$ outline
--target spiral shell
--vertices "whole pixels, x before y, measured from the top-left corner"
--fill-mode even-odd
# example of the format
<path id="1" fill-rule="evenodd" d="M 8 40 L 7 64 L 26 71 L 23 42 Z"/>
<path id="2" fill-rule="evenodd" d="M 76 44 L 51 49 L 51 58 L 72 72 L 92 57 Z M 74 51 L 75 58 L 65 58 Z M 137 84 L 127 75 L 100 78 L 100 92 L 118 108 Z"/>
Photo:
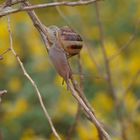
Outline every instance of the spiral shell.
<path id="1" fill-rule="evenodd" d="M 70 28 L 66 26 L 62 27 L 60 29 L 60 40 L 63 48 L 67 54 L 68 57 L 70 57 L 78 54 L 82 48 L 83 46 L 83 41 L 80 35 L 75 32 L 75 31 Z"/>

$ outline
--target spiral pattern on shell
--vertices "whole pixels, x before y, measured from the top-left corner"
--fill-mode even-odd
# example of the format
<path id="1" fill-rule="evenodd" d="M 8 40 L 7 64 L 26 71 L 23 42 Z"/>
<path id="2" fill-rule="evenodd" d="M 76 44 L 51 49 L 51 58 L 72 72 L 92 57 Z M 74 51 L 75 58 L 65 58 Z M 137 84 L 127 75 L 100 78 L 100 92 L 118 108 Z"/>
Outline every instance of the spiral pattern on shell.
<path id="1" fill-rule="evenodd" d="M 68 57 L 70 57 L 78 54 L 82 48 L 83 46 L 83 41 L 80 35 L 75 32 L 75 31 L 70 28 L 66 26 L 62 27 L 60 29 L 60 40 L 63 48 L 67 53 Z"/>

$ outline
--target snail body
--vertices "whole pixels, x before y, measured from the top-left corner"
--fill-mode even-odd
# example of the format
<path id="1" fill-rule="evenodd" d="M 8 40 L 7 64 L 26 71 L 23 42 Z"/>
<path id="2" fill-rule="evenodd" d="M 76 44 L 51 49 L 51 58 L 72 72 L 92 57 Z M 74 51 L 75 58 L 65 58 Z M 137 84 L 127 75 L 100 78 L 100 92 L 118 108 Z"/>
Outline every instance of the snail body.
<path id="1" fill-rule="evenodd" d="M 63 49 L 59 46 L 61 44 L 57 43 L 56 44 L 52 44 L 54 45 L 50 48 L 49 52 L 49 56 L 55 68 L 58 73 L 63 79 L 66 83 L 67 85 L 67 89 L 70 89 L 68 88 L 69 82 L 70 77 L 71 79 L 72 73 L 71 69 L 70 67 L 65 53 Z"/>

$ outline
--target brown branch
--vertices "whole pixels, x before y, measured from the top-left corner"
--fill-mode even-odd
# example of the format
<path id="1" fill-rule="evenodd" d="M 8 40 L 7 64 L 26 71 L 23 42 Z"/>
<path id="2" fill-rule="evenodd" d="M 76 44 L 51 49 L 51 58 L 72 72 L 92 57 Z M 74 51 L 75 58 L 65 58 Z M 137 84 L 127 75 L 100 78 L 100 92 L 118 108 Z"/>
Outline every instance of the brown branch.
<path id="1" fill-rule="evenodd" d="M 105 76 L 103 74 L 99 65 L 96 61 L 93 53 L 91 49 L 88 44 L 85 44 L 85 46 L 87 50 L 89 56 L 92 63 L 96 68 L 99 75 L 99 76 L 96 77 L 99 78 L 106 80 Z"/>
<path id="2" fill-rule="evenodd" d="M 8 16 L 8 28 L 10 40 L 10 48 L 12 53 L 15 57 L 21 68 L 23 73 L 28 80 L 29 80 L 36 92 L 41 106 L 46 117 L 49 123 L 53 133 L 55 136 L 57 140 L 61 140 L 61 139 L 54 126 L 52 122 L 51 118 L 48 113 L 47 109 L 46 109 L 44 104 L 43 101 L 41 94 L 35 82 L 34 81 L 27 72 L 22 62 L 19 57 L 16 53 L 13 47 L 12 33 L 11 30 L 10 22 L 10 18 Z"/>
<path id="3" fill-rule="evenodd" d="M 12 49 L 9 48 L 1 54 L 0 55 L 0 60 L 4 59 L 3 58 L 3 54 L 4 55 L 10 51 Z"/>
<path id="4" fill-rule="evenodd" d="M 80 117 L 81 109 L 81 107 L 78 103 L 77 110 L 75 117 L 75 121 L 74 122 L 69 129 L 68 132 L 67 140 L 71 140 L 72 138 L 72 136 L 75 131 L 76 126 Z M 82 68 L 80 60 L 80 52 L 78 55 L 78 66 L 79 78 L 80 84 L 80 88 L 83 92 L 83 79 L 82 72 L 83 74 L 82 69 Z"/>
<path id="5" fill-rule="evenodd" d="M 75 121 L 68 131 L 68 133 L 67 140 L 71 140 L 72 139 L 72 135 L 74 132 L 78 121 L 80 117 L 81 109 L 81 107 L 79 103 L 77 107 L 77 112 L 75 117 Z M 80 88 L 83 92 L 84 87 L 82 86 L 84 86 L 82 73 L 83 73 L 83 71 L 80 59 L 81 57 L 80 58 L 80 54 L 79 52 L 77 59 L 78 57 L 78 65 L 77 63 L 78 67 L 79 77 L 80 84 Z"/>
<path id="6" fill-rule="evenodd" d="M 116 100 L 116 97 L 115 92 L 113 86 L 111 75 L 110 65 L 107 57 L 107 53 L 105 49 L 104 40 L 104 34 L 102 24 L 100 17 L 99 9 L 98 2 L 95 2 L 96 15 L 98 27 L 100 32 L 100 39 L 101 49 L 103 54 L 105 66 L 107 76 L 106 80 L 107 79 L 109 86 L 109 90 L 111 95 L 114 100 Z"/>
<path id="7" fill-rule="evenodd" d="M 55 2 L 43 4 L 34 5 L 25 7 L 23 7 L 16 9 L 4 10 L 6 11 L 2 10 L 2 12 L 1 10 L 0 17 L 15 13 L 23 11 L 31 10 L 36 9 L 49 7 L 62 6 L 77 6 L 90 4 L 95 2 L 96 1 L 98 0 L 92 0 L 82 1 L 78 0 L 80 1 L 70 2 L 65 1 L 59 2 Z"/>
<path id="8" fill-rule="evenodd" d="M 66 140 L 71 140 L 72 139 L 72 135 L 74 135 L 75 130 L 79 119 L 80 117 L 81 108 L 79 104 L 78 103 L 77 111 L 75 117 L 74 122 L 69 129 L 68 132 Z"/>
<path id="9" fill-rule="evenodd" d="M 74 89 L 78 94 L 79 96 L 91 112 L 93 116 L 92 116 L 88 113 L 85 113 L 85 114 L 90 121 L 94 124 L 95 124 L 96 127 L 98 131 L 99 137 L 100 140 L 103 140 L 104 137 L 107 139 L 106 137 L 100 128 L 101 127 L 97 127 L 95 121 L 94 123 L 93 115 L 96 119 L 97 120 L 96 116 L 95 115 L 95 111 L 93 109 L 85 96 L 85 94 L 83 90 L 83 77 L 81 76 L 82 74 L 82 66 L 80 62 L 79 63 L 79 72 L 81 77 L 80 78 L 81 83 L 80 81 L 80 83 L 81 89 L 75 80 L 74 80 L 72 76 L 71 81 L 73 85 Z M 98 123 L 102 126 L 100 122 Z M 80 54 L 79 57 L 80 59 Z"/>

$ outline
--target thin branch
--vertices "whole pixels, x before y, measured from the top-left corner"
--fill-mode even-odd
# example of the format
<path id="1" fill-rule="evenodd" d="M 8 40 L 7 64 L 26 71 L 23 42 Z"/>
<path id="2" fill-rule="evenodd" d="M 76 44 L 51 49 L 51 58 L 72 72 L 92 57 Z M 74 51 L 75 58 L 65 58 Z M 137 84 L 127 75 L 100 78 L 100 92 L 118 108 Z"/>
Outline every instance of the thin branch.
<path id="1" fill-rule="evenodd" d="M 16 9 L 4 10 L 6 11 L 2 10 L 2 12 L 1 10 L 0 17 L 15 13 L 23 11 L 31 10 L 35 9 L 44 8 L 50 7 L 61 6 L 73 6 L 71 7 L 75 6 L 86 5 L 96 2 L 98 0 L 90 0 L 82 1 L 78 0 L 80 1 L 70 2 L 65 1 L 59 2 L 55 2 L 43 4 L 34 5 L 25 7 L 23 7 Z"/>
<path id="2" fill-rule="evenodd" d="M 71 140 L 72 138 L 72 136 L 75 131 L 75 129 L 79 119 L 80 119 L 81 108 L 80 104 L 78 104 L 77 109 L 77 111 L 75 117 L 75 121 L 74 122 L 69 129 L 68 132 L 67 140 Z M 78 57 L 78 66 L 79 78 L 80 84 L 80 88 L 83 92 L 83 79 L 82 72 L 83 74 L 82 67 L 80 60 L 80 54 L 79 52 L 77 59 Z"/>
<path id="3" fill-rule="evenodd" d="M 68 26 L 72 27 L 71 23 L 70 22 L 63 12 L 62 11 L 59 6 L 56 6 L 56 9 L 61 18 L 63 19 Z M 54 2 L 59 2 L 56 0 L 54 0 Z"/>
<path id="4" fill-rule="evenodd" d="M 47 36 L 48 38 L 48 32 L 46 26 L 41 23 L 41 22 L 33 10 L 29 11 L 27 11 L 27 12 L 33 23 L 36 28 L 40 34 L 44 42 L 45 46 L 47 50 L 48 51 L 50 47 L 50 46 Z M 30 3 L 26 1 L 27 2 L 24 1 L 22 6 L 30 6 Z"/>
<path id="5" fill-rule="evenodd" d="M 78 103 L 77 111 L 75 117 L 74 122 L 69 129 L 68 132 L 66 140 L 71 140 L 72 139 L 72 135 L 74 135 L 75 130 L 79 119 L 80 117 L 81 108 L 79 104 Z"/>
<path id="6" fill-rule="evenodd" d="M 23 72 L 23 73 L 25 76 L 30 82 L 34 88 L 36 92 L 39 99 L 40 104 L 47 119 L 49 123 L 53 133 L 57 139 L 57 140 L 61 140 L 61 139 L 54 126 L 52 122 L 51 118 L 48 113 L 47 109 L 46 109 L 44 104 L 42 98 L 41 94 L 35 82 L 34 81 L 27 72 L 24 66 L 19 57 L 16 53 L 13 47 L 12 33 L 11 30 L 10 23 L 10 19 L 8 16 L 8 28 L 10 40 L 10 47 L 12 52 L 20 66 Z"/>
<path id="7" fill-rule="evenodd" d="M 88 44 L 85 44 L 85 46 L 87 50 L 89 56 L 92 63 L 96 68 L 99 75 L 100 75 L 99 78 L 101 78 L 105 80 L 106 80 L 105 76 L 103 74 L 99 65 L 96 61 L 92 51 Z"/>
<path id="8" fill-rule="evenodd" d="M 106 79 L 108 80 L 109 88 L 110 93 L 111 95 L 114 99 L 115 101 L 116 99 L 116 97 L 115 92 L 113 86 L 111 75 L 110 65 L 107 57 L 107 54 L 104 43 L 104 35 L 102 23 L 100 18 L 100 14 L 99 9 L 98 2 L 95 2 L 96 15 L 98 27 L 99 27 L 100 35 L 100 39 L 101 49 L 103 54 L 105 66 L 107 77 Z"/>
<path id="9" fill-rule="evenodd" d="M 73 86 L 69 83 L 68 84 L 70 85 L 68 85 L 72 94 L 77 101 L 89 116 L 92 121 L 92 123 L 93 121 L 97 129 L 99 129 L 102 134 L 106 140 L 111 140 L 110 136 L 108 134 L 103 128 L 102 126 L 93 113 L 87 106 L 82 99 L 77 93 Z"/>
<path id="10" fill-rule="evenodd" d="M 3 54 L 4 55 L 10 51 L 12 49 L 9 48 L 1 54 L 0 55 L 0 60 L 4 59 L 3 58 Z"/>

